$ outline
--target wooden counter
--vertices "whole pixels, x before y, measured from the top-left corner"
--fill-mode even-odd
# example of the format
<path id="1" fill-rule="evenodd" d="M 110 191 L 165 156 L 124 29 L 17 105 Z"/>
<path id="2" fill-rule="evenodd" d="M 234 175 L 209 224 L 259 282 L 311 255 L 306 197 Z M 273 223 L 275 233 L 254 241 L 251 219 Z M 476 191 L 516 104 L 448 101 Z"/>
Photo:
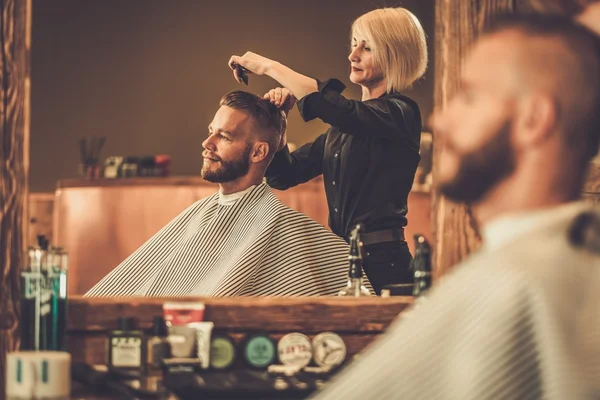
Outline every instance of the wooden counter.
<path id="1" fill-rule="evenodd" d="M 264 332 L 276 339 L 290 332 L 300 332 L 312 337 L 324 331 L 334 331 L 343 338 L 348 348 L 348 359 L 362 350 L 386 329 L 395 318 L 412 303 L 412 297 L 372 298 L 232 298 L 186 298 L 182 299 L 152 298 L 89 298 L 73 297 L 69 299 L 68 326 L 68 349 L 72 354 L 74 362 L 85 362 L 95 364 L 104 364 L 106 355 L 106 334 L 108 330 L 116 328 L 116 320 L 118 316 L 135 316 L 139 320 L 141 328 L 149 328 L 154 315 L 162 315 L 162 304 L 167 301 L 198 301 L 205 304 L 204 320 L 215 322 L 214 331 L 231 335 L 239 342 L 249 333 Z"/>

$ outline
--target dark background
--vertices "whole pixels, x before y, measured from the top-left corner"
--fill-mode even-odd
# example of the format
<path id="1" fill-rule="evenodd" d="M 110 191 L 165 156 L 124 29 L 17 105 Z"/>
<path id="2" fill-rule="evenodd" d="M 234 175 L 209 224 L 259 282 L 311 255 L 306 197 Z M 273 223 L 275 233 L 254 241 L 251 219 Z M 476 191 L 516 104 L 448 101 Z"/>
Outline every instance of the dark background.
<path id="1" fill-rule="evenodd" d="M 232 54 L 240 55 L 249 50 L 279 61 L 304 74 L 318 78 L 338 77 L 349 87 L 344 93 L 349 97 L 360 98 L 360 89 L 348 81 L 348 47 L 351 23 L 356 17 L 374 8 L 385 6 L 403 6 L 412 11 L 421 21 L 428 36 L 430 62 L 426 76 L 406 93 L 419 103 L 425 121 L 432 111 L 433 93 L 433 41 L 434 13 L 433 0 L 387 1 L 341 0 L 272 1 L 156 0 L 33 0 L 32 58 L 30 191 L 53 191 L 58 180 L 77 177 L 77 166 L 80 161 L 78 142 L 81 137 L 107 136 L 102 158 L 111 155 L 137 155 L 170 154 L 173 158 L 173 175 L 197 175 L 201 166 L 201 145 L 222 94 L 235 89 L 245 89 L 261 95 L 277 84 L 271 78 L 251 76 L 248 88 L 235 82 L 226 64 Z M 327 127 L 319 121 L 304 123 L 295 110 L 290 113 L 289 141 L 300 145 L 313 139 Z"/>

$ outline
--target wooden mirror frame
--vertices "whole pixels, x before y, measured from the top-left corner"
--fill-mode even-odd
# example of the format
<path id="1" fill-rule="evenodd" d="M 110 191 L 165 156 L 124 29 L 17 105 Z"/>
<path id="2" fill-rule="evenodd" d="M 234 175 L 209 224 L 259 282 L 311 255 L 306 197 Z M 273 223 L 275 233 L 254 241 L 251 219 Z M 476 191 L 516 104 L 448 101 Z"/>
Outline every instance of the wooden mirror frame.
<path id="1" fill-rule="evenodd" d="M 2 97 L 0 139 L 1 160 L 0 173 L 0 267 L 0 399 L 4 398 L 5 353 L 18 347 L 19 287 L 19 272 L 26 242 L 28 181 L 29 169 L 31 16 L 32 0 L 4 0 L 0 5 L 2 56 L 0 60 L 2 67 L 0 93 Z M 539 4 L 539 0 L 435 0 L 435 79 L 434 104 L 436 109 L 444 106 L 457 87 L 461 68 L 460 59 L 465 55 L 481 28 L 492 22 L 497 13 L 531 11 L 533 3 Z M 432 230 L 435 238 L 434 263 L 437 278 L 479 246 L 479 239 L 469 208 L 464 205 L 451 203 L 436 192 L 434 175 Z M 594 165 L 583 196 L 598 201 L 600 189 L 600 163 Z M 434 174 L 437 160 L 443 149 L 434 140 Z M 86 303 L 74 298 L 76 307 Z M 561 3 L 579 0 L 552 0 Z M 376 307 L 373 312 L 382 311 Z"/>

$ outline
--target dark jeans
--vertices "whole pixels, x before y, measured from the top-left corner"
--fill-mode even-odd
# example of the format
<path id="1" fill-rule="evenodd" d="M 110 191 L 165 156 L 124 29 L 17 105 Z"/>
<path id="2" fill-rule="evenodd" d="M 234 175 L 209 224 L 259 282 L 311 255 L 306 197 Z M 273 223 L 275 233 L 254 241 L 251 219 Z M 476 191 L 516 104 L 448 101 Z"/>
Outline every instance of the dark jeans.
<path id="1" fill-rule="evenodd" d="M 364 252 L 365 259 L 363 267 L 366 274 L 377 295 L 380 295 L 382 287 L 388 284 L 397 284 L 408 283 L 412 284 L 414 280 L 413 273 L 409 268 L 412 257 L 406 241 L 400 242 L 389 242 L 372 244 L 364 247 Z"/>

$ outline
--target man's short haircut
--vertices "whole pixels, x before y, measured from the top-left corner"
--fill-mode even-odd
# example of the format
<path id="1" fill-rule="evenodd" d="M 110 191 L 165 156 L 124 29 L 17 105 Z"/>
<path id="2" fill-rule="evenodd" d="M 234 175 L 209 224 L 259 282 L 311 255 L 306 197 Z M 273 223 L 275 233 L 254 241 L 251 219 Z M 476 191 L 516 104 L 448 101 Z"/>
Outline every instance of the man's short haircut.
<path id="1" fill-rule="evenodd" d="M 220 106 L 225 106 L 248 113 L 254 121 L 254 127 L 253 134 L 261 141 L 269 143 L 269 155 L 273 155 L 277 149 L 282 135 L 286 129 L 286 119 L 285 114 L 268 100 L 262 98 L 252 93 L 237 90 L 230 92 L 224 95 L 220 101 Z"/>
<path id="2" fill-rule="evenodd" d="M 574 147 L 585 154 L 584 161 L 588 161 L 597 153 L 600 143 L 600 38 L 597 34 L 567 17 L 556 15 L 524 14 L 512 14 L 499 17 L 484 33 L 489 35 L 507 31 L 515 31 L 523 34 L 528 39 L 543 39 L 549 42 L 530 50 L 522 56 L 527 59 L 523 64 L 529 63 L 528 69 L 540 79 L 547 78 L 558 108 L 557 118 L 560 124 L 566 145 Z"/>

